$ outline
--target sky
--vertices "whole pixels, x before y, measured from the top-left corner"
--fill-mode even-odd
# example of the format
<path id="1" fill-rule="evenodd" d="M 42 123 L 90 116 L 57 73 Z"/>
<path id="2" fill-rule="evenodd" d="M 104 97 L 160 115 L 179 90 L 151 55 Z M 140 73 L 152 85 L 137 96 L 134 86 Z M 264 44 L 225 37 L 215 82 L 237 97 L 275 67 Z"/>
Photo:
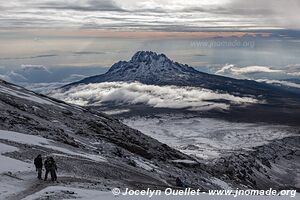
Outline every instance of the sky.
<path id="1" fill-rule="evenodd" d="M 238 0 L 190 0 L 188 1 L 176 0 L 74 0 L 11 0 L 0 5 L 1 13 L 1 27 L 66 27 L 78 27 L 99 28 L 109 30 L 143 30 L 184 31 L 197 31 L 201 28 L 215 28 L 219 29 L 228 28 L 244 28 L 248 29 L 267 28 L 300 28 L 300 22 L 298 13 L 300 2 L 296 0 L 288 0 L 284 1 L 276 0 L 254 0 L 250 1 Z"/>
<path id="2" fill-rule="evenodd" d="M 199 70 L 216 74 L 240 78 L 263 79 L 288 79 L 300 77 L 300 60 L 299 56 L 300 46 L 300 2 L 296 0 L 254 0 L 250 1 L 238 0 L 142 0 L 138 1 L 130 0 L 11 0 L 0 5 L 0 78 L 17 83 L 44 83 L 61 84 L 83 78 L 87 76 L 103 73 L 114 63 L 120 60 L 128 60 L 137 50 L 150 50 L 165 54 L 173 60 L 191 65 Z"/>

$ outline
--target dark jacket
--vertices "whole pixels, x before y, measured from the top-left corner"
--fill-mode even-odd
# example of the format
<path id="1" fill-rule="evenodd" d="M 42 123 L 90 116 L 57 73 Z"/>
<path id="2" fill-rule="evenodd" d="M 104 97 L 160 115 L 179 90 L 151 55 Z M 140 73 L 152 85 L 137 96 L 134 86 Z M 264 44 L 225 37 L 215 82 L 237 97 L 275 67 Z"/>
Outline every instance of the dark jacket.
<path id="1" fill-rule="evenodd" d="M 42 157 L 36 157 L 34 160 L 34 164 L 36 168 L 42 168 L 43 166 L 43 164 Z"/>
<path id="2" fill-rule="evenodd" d="M 51 170 L 53 170 L 57 171 L 57 166 L 55 161 L 53 160 L 51 163 Z"/>
<path id="3" fill-rule="evenodd" d="M 44 166 L 47 171 L 50 171 L 52 167 L 51 161 L 48 159 L 46 161 L 45 159 Z"/>
<path id="4" fill-rule="evenodd" d="M 52 159 L 47 159 L 44 163 L 45 169 L 48 171 L 55 170 L 56 171 L 57 170 L 57 166 L 55 161 Z"/>

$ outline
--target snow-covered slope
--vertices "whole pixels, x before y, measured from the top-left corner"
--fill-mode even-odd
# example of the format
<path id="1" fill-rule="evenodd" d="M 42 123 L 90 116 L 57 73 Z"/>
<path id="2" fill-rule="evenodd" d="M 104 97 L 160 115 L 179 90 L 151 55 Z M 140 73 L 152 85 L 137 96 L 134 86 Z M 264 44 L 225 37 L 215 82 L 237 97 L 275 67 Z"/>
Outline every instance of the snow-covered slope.
<path id="1" fill-rule="evenodd" d="M 0 84 L 0 108 L 1 112 L 0 121 L 1 119 L 0 128 L 4 130 L 10 130 L 20 132 L 28 132 L 28 134 L 35 134 L 52 139 L 58 140 L 76 147 L 86 146 L 85 142 L 80 139 L 90 136 L 92 136 L 94 140 L 103 140 L 118 145 L 122 145 L 123 148 L 133 153 L 136 153 L 148 158 L 158 158 L 171 149 L 165 146 L 153 139 L 144 135 L 140 132 L 124 125 L 117 120 L 110 117 L 99 112 L 67 104 L 61 101 L 57 100 L 41 95 L 39 95 L 21 88 L 2 81 Z M 185 155 L 175 153 L 174 158 Z M 153 149 L 161 151 L 154 153 Z"/>
<path id="2" fill-rule="evenodd" d="M 154 138 L 175 148 L 188 155 L 194 155 L 201 158 L 212 160 L 234 152 L 239 152 L 243 150 L 250 150 L 254 147 L 265 145 L 274 140 L 298 135 L 299 129 L 282 125 L 274 125 L 259 123 L 241 123 L 233 122 L 217 119 L 198 117 L 186 114 L 172 114 L 167 115 L 163 115 L 139 117 L 127 117 L 123 118 L 122 122 Z"/>
<path id="3" fill-rule="evenodd" d="M 259 123 L 251 123 L 231 122 L 218 119 L 206 118 L 182 113 L 180 114 L 151 114 L 141 117 L 137 116 L 131 117 L 128 116 L 120 117 L 124 123 L 143 132 L 144 133 L 185 153 L 200 158 L 211 167 L 217 177 L 222 177 L 230 180 L 234 179 L 242 184 L 249 183 L 253 184 L 254 188 L 259 188 L 267 186 L 273 188 L 277 187 L 282 188 L 295 188 L 299 190 L 300 182 L 300 141 L 299 128 L 290 126 Z"/>
<path id="4" fill-rule="evenodd" d="M 39 182 L 36 177 L 32 162 L 35 156 L 42 153 L 43 157 L 51 155 L 55 157 L 58 167 L 59 183 L 53 184 L 61 186 L 70 185 L 74 187 L 92 188 L 104 191 L 117 187 L 123 188 L 127 187 L 134 188 L 160 187 L 175 186 L 175 177 L 179 176 L 189 185 L 206 190 L 210 188 L 222 188 L 209 180 L 213 177 L 206 171 L 206 167 L 199 163 L 194 159 L 127 126 L 115 119 L 94 110 L 71 105 L 27 90 L 0 80 L 0 151 L 1 155 L 0 176 L 1 181 L 0 188 L 1 196 L 13 199 L 21 199 L 47 187 L 49 182 Z M 191 164 L 172 161 L 188 160 Z"/>
<path id="5" fill-rule="evenodd" d="M 174 187 L 176 177 L 180 177 L 186 185 L 206 191 L 210 189 L 220 189 L 229 187 L 266 189 L 270 187 L 278 189 L 291 186 L 298 188 L 298 171 L 295 171 L 293 178 L 286 178 L 283 173 L 291 174 L 289 170 L 298 166 L 299 152 L 297 138 L 288 139 L 282 143 L 275 142 L 276 150 L 280 156 L 270 153 L 274 147 L 259 146 L 253 153 L 243 152 L 219 160 L 215 163 L 208 164 L 199 159 L 184 154 L 142 133 L 123 124 L 118 120 L 90 108 L 71 105 L 55 99 L 29 91 L 25 89 L 6 82 L 0 81 L 0 177 L 0 196 L 6 199 L 30 199 L 43 198 L 50 195 L 54 198 L 75 198 L 79 195 L 89 198 L 88 190 L 93 190 L 90 194 L 94 194 L 95 190 L 104 192 L 116 187 L 123 189 L 127 187 L 135 189 L 158 188 Z M 57 162 L 59 182 L 51 183 L 37 180 L 32 161 L 37 154 L 45 156 L 53 156 Z M 71 193 L 61 188 L 70 188 Z M 281 163 L 288 163 L 287 168 Z M 293 146 L 287 149 L 288 144 Z M 273 173 L 273 177 L 267 178 Z M 285 183 L 287 179 L 291 183 Z M 286 157 L 291 158 L 290 162 Z"/>

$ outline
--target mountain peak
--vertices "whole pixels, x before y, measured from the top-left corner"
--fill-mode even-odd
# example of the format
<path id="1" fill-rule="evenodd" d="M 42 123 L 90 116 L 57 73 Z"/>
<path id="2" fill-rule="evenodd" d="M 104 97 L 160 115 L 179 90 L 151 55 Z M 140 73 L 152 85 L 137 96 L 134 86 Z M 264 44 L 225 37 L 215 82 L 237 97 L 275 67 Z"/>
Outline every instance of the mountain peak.
<path id="1" fill-rule="evenodd" d="M 80 83 L 112 81 L 138 81 L 142 83 L 151 84 L 160 84 L 172 82 L 185 82 L 189 79 L 192 79 L 202 73 L 187 65 L 182 64 L 175 62 L 171 60 L 164 54 L 159 54 L 155 52 L 149 51 L 137 51 L 129 61 L 120 61 L 112 65 L 108 72 L 102 75 L 90 77 L 87 78 L 75 83 L 76 84 Z"/>
<path id="2" fill-rule="evenodd" d="M 182 77 L 192 73 L 200 73 L 192 68 L 186 65 L 180 64 L 171 60 L 164 54 L 157 54 L 156 52 L 148 51 L 139 51 L 134 54 L 130 61 L 121 61 L 113 65 L 110 69 L 106 75 L 119 79 L 123 81 L 133 81 L 148 82 L 153 80 L 153 79 L 162 81 L 165 79 L 175 79 L 178 77 Z"/>
<path id="3" fill-rule="evenodd" d="M 153 60 L 159 60 L 159 59 L 171 61 L 171 60 L 166 57 L 166 55 L 162 54 L 157 54 L 156 52 L 148 51 L 139 51 L 137 52 L 133 55 L 133 56 L 130 61 L 133 62 L 149 62 Z"/>

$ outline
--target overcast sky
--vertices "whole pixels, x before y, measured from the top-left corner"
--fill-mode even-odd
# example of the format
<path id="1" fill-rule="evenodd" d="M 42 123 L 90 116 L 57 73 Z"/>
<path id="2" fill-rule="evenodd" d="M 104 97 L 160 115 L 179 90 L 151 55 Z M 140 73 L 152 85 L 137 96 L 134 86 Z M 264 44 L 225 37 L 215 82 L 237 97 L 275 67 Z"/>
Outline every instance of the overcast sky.
<path id="1" fill-rule="evenodd" d="M 249 1 L 241 0 L 190 0 L 186 1 L 178 0 L 77 0 L 10 0 L 0 4 L 0 26 L 5 27 L 83 27 L 106 29 L 129 30 L 144 30 L 183 31 L 200 31 L 207 28 L 230 29 L 250 28 L 252 29 L 275 28 L 300 28 L 300 0 L 253 0 Z"/>
<path id="2" fill-rule="evenodd" d="M 121 60 L 129 60 L 134 53 L 139 50 L 150 50 L 165 54 L 175 61 L 188 64 L 200 70 L 216 74 L 245 78 L 274 78 L 278 79 L 300 77 L 300 14 L 300 0 L 294 0 L 152 0 L 11 0 L 0 3 L 0 78 L 15 82 L 66 82 L 105 72 L 112 64 Z M 227 45 L 236 40 L 240 44 L 236 46 Z M 218 43 L 224 44 L 218 47 Z"/>

